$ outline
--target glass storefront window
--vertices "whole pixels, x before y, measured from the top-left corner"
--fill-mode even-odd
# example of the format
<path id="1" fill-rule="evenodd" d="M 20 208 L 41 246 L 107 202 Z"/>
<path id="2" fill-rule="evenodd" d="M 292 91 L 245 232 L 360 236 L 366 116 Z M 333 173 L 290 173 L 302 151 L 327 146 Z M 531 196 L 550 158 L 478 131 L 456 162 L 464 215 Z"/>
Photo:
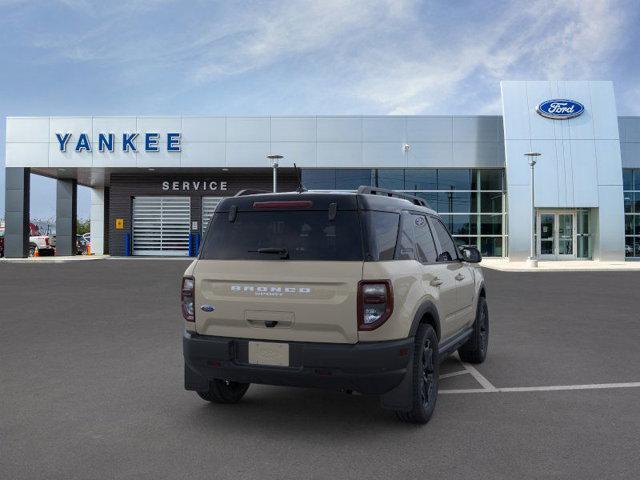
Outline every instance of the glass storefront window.
<path id="1" fill-rule="evenodd" d="M 488 170 L 480 170 L 480 190 L 496 190 L 500 191 L 503 190 L 503 170 Z"/>
<path id="2" fill-rule="evenodd" d="M 476 193 L 472 192 L 457 192 L 451 191 L 449 192 L 438 193 L 438 198 L 437 211 L 443 213 L 461 213 L 476 212 L 477 210 Z"/>
<path id="3" fill-rule="evenodd" d="M 627 191 L 625 192 L 624 193 L 624 209 L 625 213 L 633 213 L 633 202 L 634 196 L 633 192 L 629 192 Z"/>
<path id="4" fill-rule="evenodd" d="M 590 258 L 589 245 L 589 238 L 585 236 L 578 236 L 577 241 L 577 258 L 583 258 L 587 259 Z"/>
<path id="5" fill-rule="evenodd" d="M 302 169 L 301 174 L 302 183 L 308 190 L 330 190 L 335 189 L 336 169 Z"/>
<path id="6" fill-rule="evenodd" d="M 640 169 L 623 169 L 624 200 L 625 222 L 625 257 L 630 258 L 640 258 Z"/>
<path id="7" fill-rule="evenodd" d="M 503 196 L 502 193 L 494 192 L 488 193 L 481 193 L 481 213 L 497 213 L 502 212 L 502 200 Z"/>
<path id="8" fill-rule="evenodd" d="M 480 250 L 482 256 L 491 257 L 497 257 L 502 256 L 502 237 L 481 237 Z"/>
<path id="9" fill-rule="evenodd" d="M 372 186 L 372 170 L 368 169 L 337 169 L 336 174 L 335 189 L 340 190 L 356 190 L 358 187 L 363 185 L 368 186 Z"/>
<path id="10" fill-rule="evenodd" d="M 480 231 L 481 235 L 502 235 L 502 215 L 480 215 Z"/>
<path id="11" fill-rule="evenodd" d="M 454 243 L 455 243 L 457 247 L 468 246 L 477 246 L 477 237 L 461 237 L 457 236 L 459 237 L 453 237 L 454 239 Z"/>
<path id="12" fill-rule="evenodd" d="M 591 239 L 592 237 L 590 229 L 590 210 L 578 210 L 577 215 L 577 258 L 590 259 L 592 258 L 592 244 Z"/>
<path id="13" fill-rule="evenodd" d="M 404 169 L 377 169 L 377 187 L 394 190 L 401 190 L 405 189 L 405 173 Z"/>
<path id="14" fill-rule="evenodd" d="M 477 235 L 477 215 L 441 215 L 442 220 L 453 236 L 462 235 Z"/>
<path id="15" fill-rule="evenodd" d="M 633 170 L 631 169 L 623 169 L 623 189 L 626 190 L 634 190 L 633 174 Z"/>
<path id="16" fill-rule="evenodd" d="M 313 190 L 355 190 L 362 185 L 372 185 L 372 170 L 368 169 L 302 169 L 302 182 L 306 189 Z"/>
<path id="17" fill-rule="evenodd" d="M 473 190 L 472 185 L 472 171 L 468 169 L 438 169 L 438 190 Z"/>
<path id="18" fill-rule="evenodd" d="M 354 190 L 361 185 L 370 185 L 393 190 L 404 191 L 425 199 L 430 208 L 438 212 L 458 243 L 477 246 L 484 256 L 501 256 L 506 254 L 506 213 L 503 208 L 506 201 L 504 189 L 504 169 L 467 169 L 389 168 L 387 169 L 302 169 L 302 179 L 305 187 L 312 190 Z"/>
<path id="19" fill-rule="evenodd" d="M 438 192 L 410 192 L 411 194 L 419 197 L 423 199 L 427 202 L 428 207 L 438 212 Z"/>
<path id="20" fill-rule="evenodd" d="M 633 235 L 635 232 L 635 215 L 625 215 L 625 235 Z"/>
<path id="21" fill-rule="evenodd" d="M 630 258 L 638 256 L 636 253 L 635 245 L 636 243 L 635 241 L 636 237 L 628 236 L 629 237 L 625 237 L 625 257 Z"/>
<path id="22" fill-rule="evenodd" d="M 405 176 L 405 184 L 404 188 L 407 190 L 437 190 L 438 186 L 437 179 L 437 169 L 407 169 Z"/>

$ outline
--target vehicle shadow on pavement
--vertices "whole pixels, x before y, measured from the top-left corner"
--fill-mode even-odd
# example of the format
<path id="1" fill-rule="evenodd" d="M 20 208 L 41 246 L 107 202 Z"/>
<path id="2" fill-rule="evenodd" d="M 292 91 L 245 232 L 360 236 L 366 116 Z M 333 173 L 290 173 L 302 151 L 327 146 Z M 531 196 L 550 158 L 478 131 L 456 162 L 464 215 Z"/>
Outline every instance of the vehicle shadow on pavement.
<path id="1" fill-rule="evenodd" d="M 312 429 L 316 432 L 333 433 L 338 425 L 349 425 L 356 428 L 370 425 L 372 421 L 379 423 L 397 423 L 394 413 L 381 408 L 378 397 L 345 393 L 321 389 L 277 387 L 252 385 L 242 401 L 234 405 L 207 404 L 203 401 L 201 407 L 190 409 L 192 420 L 201 425 L 205 423 L 213 427 L 219 428 L 223 425 L 233 428 L 258 428 L 281 433 L 292 432 L 292 425 L 297 430 Z"/>
<path id="2" fill-rule="evenodd" d="M 407 425 L 398 421 L 393 411 L 383 409 L 377 396 L 353 394 L 321 389 L 252 385 L 244 398 L 237 404 L 232 405 L 210 404 L 198 398 L 194 399 L 185 411 L 192 428 L 210 428 L 219 432 L 221 428 L 259 430 L 286 435 L 298 435 L 303 431 L 312 431 L 316 433 L 334 435 L 337 427 L 351 427 L 340 434 L 357 436 L 357 431 L 370 427 L 373 422 L 377 425 L 395 426 L 399 430 L 406 430 Z M 448 357 L 441 365 L 441 375 L 464 370 L 457 357 Z M 448 388 L 448 384 L 452 379 L 446 378 L 441 381 L 441 388 Z M 438 398 L 440 406 L 447 402 L 447 398 Z M 478 388 L 478 384 L 474 383 L 465 388 Z"/>

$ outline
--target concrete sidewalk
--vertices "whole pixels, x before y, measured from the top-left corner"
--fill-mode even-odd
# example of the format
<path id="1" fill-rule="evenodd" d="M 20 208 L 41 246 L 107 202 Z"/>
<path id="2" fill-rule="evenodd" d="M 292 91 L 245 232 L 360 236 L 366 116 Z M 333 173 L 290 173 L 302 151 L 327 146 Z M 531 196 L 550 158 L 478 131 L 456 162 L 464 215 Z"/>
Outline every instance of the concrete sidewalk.
<path id="1" fill-rule="evenodd" d="M 508 272 L 522 272 L 583 271 L 640 271 L 640 261 L 612 262 L 590 261 L 539 261 L 538 268 L 529 268 L 525 262 L 516 262 L 501 258 L 488 258 L 481 261 L 480 266 L 494 270 Z M 155 257 L 151 256 L 121 257 L 112 257 L 108 255 L 78 255 L 73 256 L 30 257 L 26 258 L 0 258 L 0 262 L 37 264 L 48 263 L 61 263 L 98 260 L 168 260 L 193 261 L 194 257 Z"/>
<path id="2" fill-rule="evenodd" d="M 497 259 L 489 258 L 484 260 L 479 264 L 483 267 L 495 270 L 507 272 L 553 272 L 584 271 L 636 271 L 640 272 L 640 262 L 636 261 L 607 262 L 603 261 L 587 261 L 583 260 L 567 261 L 539 261 L 537 268 L 528 267 L 526 262 L 510 261 L 507 259 Z"/>
<path id="3" fill-rule="evenodd" d="M 195 257 L 180 256 L 178 257 L 143 256 L 116 257 L 112 257 L 109 255 L 78 255 L 76 256 L 46 256 L 22 258 L 0 258 L 0 262 L 13 263 L 26 263 L 31 264 L 54 263 L 60 263 L 97 260 L 117 260 L 140 261 L 151 260 L 156 261 L 160 260 L 181 261 L 193 261 Z"/>
<path id="4" fill-rule="evenodd" d="M 5 258 L 7 257 L 0 258 L 0 262 L 11 263 L 27 263 L 31 264 L 36 263 L 61 263 L 81 261 L 103 260 L 111 257 L 108 255 L 78 255 L 74 256 L 45 256 L 21 258 Z"/>

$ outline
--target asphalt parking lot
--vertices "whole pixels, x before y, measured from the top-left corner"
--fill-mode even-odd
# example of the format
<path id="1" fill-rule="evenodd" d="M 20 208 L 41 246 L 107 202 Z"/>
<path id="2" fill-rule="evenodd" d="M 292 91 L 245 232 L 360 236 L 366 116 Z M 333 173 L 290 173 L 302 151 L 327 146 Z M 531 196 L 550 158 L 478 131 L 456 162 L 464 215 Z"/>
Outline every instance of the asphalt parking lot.
<path id="1" fill-rule="evenodd" d="M 137 479 L 216 478 L 302 479 L 525 478 L 639 478 L 640 462 L 640 387 L 640 329 L 639 272 L 507 273 L 485 270 L 492 327 L 488 361 L 474 370 L 451 358 L 442 366 L 441 394 L 434 418 L 427 426 L 418 427 L 397 422 L 392 412 L 381 410 L 375 398 L 318 390 L 252 386 L 243 402 L 234 406 L 212 406 L 182 388 L 181 325 L 177 301 L 179 281 L 187 261 L 105 260 L 52 264 L 0 264 L 0 477 L 10 479 Z"/>

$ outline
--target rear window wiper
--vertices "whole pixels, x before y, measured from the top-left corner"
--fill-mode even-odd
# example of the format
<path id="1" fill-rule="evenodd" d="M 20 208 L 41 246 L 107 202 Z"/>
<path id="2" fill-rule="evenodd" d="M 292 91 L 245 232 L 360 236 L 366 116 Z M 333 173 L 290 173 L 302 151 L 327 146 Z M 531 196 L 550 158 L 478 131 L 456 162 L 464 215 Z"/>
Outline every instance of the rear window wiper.
<path id="1" fill-rule="evenodd" d="M 271 254 L 275 254 L 280 255 L 280 259 L 289 259 L 289 254 L 287 248 L 271 247 L 266 247 L 264 248 L 260 248 L 256 250 L 249 250 L 250 253 Z"/>

